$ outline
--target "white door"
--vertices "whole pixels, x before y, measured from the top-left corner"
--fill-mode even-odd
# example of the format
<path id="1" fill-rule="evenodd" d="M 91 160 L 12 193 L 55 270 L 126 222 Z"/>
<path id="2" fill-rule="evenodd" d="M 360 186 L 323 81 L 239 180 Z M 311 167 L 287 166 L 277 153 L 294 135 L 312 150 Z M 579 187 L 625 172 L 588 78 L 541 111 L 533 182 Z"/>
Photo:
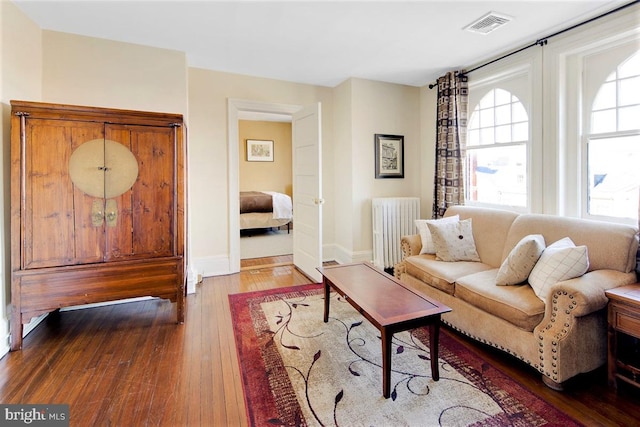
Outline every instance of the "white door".
<path id="1" fill-rule="evenodd" d="M 294 222 L 293 245 L 293 257 L 294 265 L 306 275 L 316 282 L 322 282 L 322 277 L 316 268 L 322 266 L 322 224 L 321 145 L 321 107 L 319 103 L 306 107 L 293 114 L 292 122 L 293 148 L 293 210 Z"/>

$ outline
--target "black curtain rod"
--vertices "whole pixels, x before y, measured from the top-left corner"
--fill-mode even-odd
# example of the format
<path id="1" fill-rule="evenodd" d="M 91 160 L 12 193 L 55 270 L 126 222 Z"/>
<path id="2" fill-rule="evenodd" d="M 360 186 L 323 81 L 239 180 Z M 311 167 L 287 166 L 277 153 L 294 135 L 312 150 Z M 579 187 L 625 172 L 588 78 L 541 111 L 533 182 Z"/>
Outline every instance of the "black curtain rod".
<path id="1" fill-rule="evenodd" d="M 537 45 L 542 46 L 546 45 L 549 38 L 565 33 L 581 26 L 592 22 L 617 12 L 640 2 L 640 0 L 635 0 L 631 2 L 580 23 L 574 25 L 537 40 L 532 43 L 514 51 L 508 53 L 500 57 L 461 73 L 465 75 L 489 65 L 525 50 Z M 429 89 L 432 89 L 437 86 L 437 83 L 429 84 Z"/>

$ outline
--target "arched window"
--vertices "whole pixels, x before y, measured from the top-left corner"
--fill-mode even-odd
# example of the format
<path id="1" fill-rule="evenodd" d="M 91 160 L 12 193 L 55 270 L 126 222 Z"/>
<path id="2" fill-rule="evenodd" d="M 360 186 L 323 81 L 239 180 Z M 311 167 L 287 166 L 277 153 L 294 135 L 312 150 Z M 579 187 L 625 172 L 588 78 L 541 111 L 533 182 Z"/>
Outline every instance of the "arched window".
<path id="1" fill-rule="evenodd" d="M 589 131 L 585 138 L 587 146 L 588 205 L 588 214 L 592 216 L 626 218 L 636 218 L 638 212 L 640 177 L 640 50 L 618 65 L 616 69 L 608 75 L 596 93 L 591 110 Z"/>
<path id="2" fill-rule="evenodd" d="M 466 199 L 469 203 L 517 207 L 527 207 L 527 147 L 529 140 L 529 120 L 527 112 L 521 101 L 509 91 L 499 88 L 493 88 L 480 101 L 472 113 L 468 125 L 466 159 Z"/>

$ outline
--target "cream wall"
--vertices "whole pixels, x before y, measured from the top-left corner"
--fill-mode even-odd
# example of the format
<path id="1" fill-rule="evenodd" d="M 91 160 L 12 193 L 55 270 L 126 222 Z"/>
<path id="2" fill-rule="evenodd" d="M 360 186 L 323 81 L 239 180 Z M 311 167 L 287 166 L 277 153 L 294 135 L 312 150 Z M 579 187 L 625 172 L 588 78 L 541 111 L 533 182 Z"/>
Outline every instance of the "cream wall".
<path id="1" fill-rule="evenodd" d="M 351 160 L 341 173 L 346 174 L 344 182 L 350 182 L 351 198 L 336 206 L 336 218 L 351 218 L 351 228 L 343 230 L 341 251 L 336 258 L 340 262 L 352 262 L 372 259 L 372 217 L 371 199 L 377 197 L 419 197 L 421 185 L 420 158 L 420 123 L 421 119 L 420 106 L 420 88 L 353 78 L 339 89 L 343 95 L 340 99 L 349 113 L 343 117 L 341 132 L 343 136 L 342 143 L 336 155 L 347 151 L 351 153 Z M 374 134 L 404 135 L 404 179 L 376 179 L 374 161 Z"/>
<path id="2" fill-rule="evenodd" d="M 421 217 L 427 219 L 432 218 L 432 214 L 434 198 L 435 159 L 436 139 L 437 113 L 437 88 L 429 89 L 428 85 L 420 88 L 420 143 L 418 157 L 419 157 L 420 191 L 419 196 L 421 200 Z"/>
<path id="3" fill-rule="evenodd" d="M 11 280 L 10 271 L 10 114 L 10 100 L 17 99 L 40 100 L 42 92 L 42 56 L 41 29 L 28 18 L 12 2 L 0 1 L 0 91 L 2 119 L 0 125 L 2 140 L 2 159 L 0 166 L 2 173 L 2 192 L 3 208 L 0 212 L 2 227 L 0 231 L 0 254 L 0 278 L 1 282 L 0 301 L 0 355 L 5 354 L 9 349 L 9 312 Z"/>
<path id="4" fill-rule="evenodd" d="M 292 128 L 291 123 L 283 122 L 239 120 L 239 191 L 274 191 L 287 194 L 292 197 L 293 180 L 292 175 Z M 247 161 L 246 148 L 246 139 L 263 140 L 272 140 L 274 147 L 274 162 L 253 162 Z"/>
<path id="5" fill-rule="evenodd" d="M 354 220 L 351 214 L 353 192 L 351 166 L 354 157 L 352 142 L 353 137 L 352 122 L 352 80 L 348 79 L 334 89 L 334 133 L 333 137 L 334 145 L 334 156 L 331 160 L 334 165 L 334 181 L 336 186 L 334 200 L 330 201 L 334 204 L 335 210 L 334 259 L 349 262 L 352 258 L 353 249 L 352 232 Z"/>
<path id="6" fill-rule="evenodd" d="M 186 121 L 188 112 L 187 91 L 187 64 L 185 54 L 181 52 L 51 31 L 43 31 L 43 99 L 47 102 L 82 105 L 183 114 Z"/>

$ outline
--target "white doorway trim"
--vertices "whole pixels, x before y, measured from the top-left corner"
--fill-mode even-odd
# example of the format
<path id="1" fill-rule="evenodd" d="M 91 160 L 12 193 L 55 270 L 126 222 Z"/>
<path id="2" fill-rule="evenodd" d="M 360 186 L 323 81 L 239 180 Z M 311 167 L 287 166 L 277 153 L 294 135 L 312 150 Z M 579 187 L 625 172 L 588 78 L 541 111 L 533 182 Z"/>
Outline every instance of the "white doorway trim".
<path id="1" fill-rule="evenodd" d="M 240 251 L 239 206 L 239 138 L 238 121 L 243 113 L 260 113 L 286 115 L 290 116 L 294 113 L 303 108 L 300 105 L 274 103 L 228 98 L 228 180 L 229 232 L 228 236 L 229 246 L 229 269 L 231 273 L 236 273 L 240 271 Z"/>

